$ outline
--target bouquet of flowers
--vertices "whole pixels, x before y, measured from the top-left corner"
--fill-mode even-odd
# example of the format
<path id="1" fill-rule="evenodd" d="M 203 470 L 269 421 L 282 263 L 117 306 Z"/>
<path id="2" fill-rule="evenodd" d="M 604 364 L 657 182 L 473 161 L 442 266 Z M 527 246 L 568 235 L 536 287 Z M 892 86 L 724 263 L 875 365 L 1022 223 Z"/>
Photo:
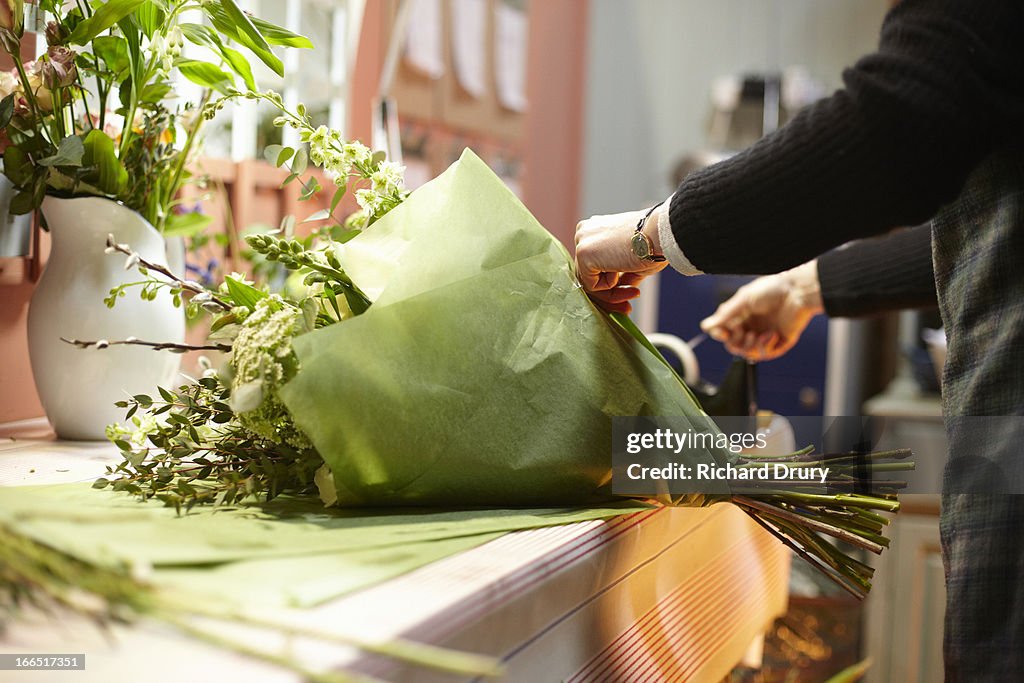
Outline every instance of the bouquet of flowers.
<path id="1" fill-rule="evenodd" d="M 202 215 L 173 211 L 189 173 L 187 164 L 199 138 L 203 118 L 198 113 L 214 92 L 226 93 L 239 79 L 247 89 L 256 90 L 249 58 L 237 48 L 244 49 L 282 76 L 283 63 L 270 46 L 312 48 L 310 40 L 243 12 L 233 0 L 119 0 L 62 2 L 58 0 L 39 0 L 38 13 L 46 19 L 46 53 L 27 63 L 21 53 L 25 11 L 23 0 L 5 0 L 0 3 L 0 46 L 14 61 L 14 70 L 0 74 L 0 149 L 3 153 L 3 171 L 20 192 L 11 202 L 11 213 L 25 214 L 39 207 L 45 196 L 102 196 L 120 201 L 165 234 L 194 234 L 206 225 Z M 200 102 L 177 102 L 170 79 L 174 71 L 205 89 Z M 187 58 L 182 54 L 186 42 L 204 49 L 209 60 Z M 183 20 L 189 10 L 199 10 L 208 23 L 193 23 Z"/>
<path id="2" fill-rule="evenodd" d="M 292 220 L 276 233 L 249 236 L 251 250 L 295 273 L 287 290 L 274 293 L 235 273 L 210 290 L 177 275 L 111 239 L 107 251 L 120 254 L 144 275 L 143 298 L 166 287 L 191 315 L 211 315 L 210 341 L 198 347 L 151 340 L 66 340 L 83 348 L 131 344 L 178 352 L 199 349 L 229 353 L 224 368 L 206 362 L 201 378 L 122 401 L 128 422 L 107 429 L 125 460 L 94 484 L 183 508 L 317 492 L 327 505 L 365 506 L 382 505 L 482 506 L 591 504 L 609 499 L 611 420 L 612 416 L 675 416 L 703 428 L 708 419 L 684 384 L 626 317 L 610 318 L 597 310 L 577 284 L 569 255 L 486 166 L 469 151 L 446 172 L 411 195 L 402 188 L 402 168 L 324 126 L 315 127 L 302 107 L 290 112 L 276 93 L 230 91 L 203 110 L 208 117 L 237 97 L 260 98 L 281 110 L 276 125 L 295 127 L 309 149 L 271 148 L 267 158 L 289 169 L 288 182 L 301 181 L 306 199 L 322 190 L 314 178 L 303 179 L 310 161 L 335 183 L 330 208 L 308 217 L 328 224 L 304 239 L 291 235 Z M 734 503 L 850 592 L 863 596 L 869 588 L 872 569 L 819 536 L 820 532 L 877 553 L 888 543 L 880 533 L 888 520 L 876 512 L 898 510 L 893 487 L 874 495 L 767 490 L 752 496 L 721 493 L 667 497 L 668 504 L 699 506 L 726 501 Z M 757 465 L 724 449 L 705 448 L 685 455 L 694 461 Z M 835 480 L 855 481 L 857 458 L 844 456 L 828 459 Z M 354 189 L 360 210 L 343 221 L 336 214 L 344 194 Z M 805 468 L 825 461 L 804 451 L 774 460 Z M 111 290 L 108 306 L 127 294 L 127 286 Z"/>

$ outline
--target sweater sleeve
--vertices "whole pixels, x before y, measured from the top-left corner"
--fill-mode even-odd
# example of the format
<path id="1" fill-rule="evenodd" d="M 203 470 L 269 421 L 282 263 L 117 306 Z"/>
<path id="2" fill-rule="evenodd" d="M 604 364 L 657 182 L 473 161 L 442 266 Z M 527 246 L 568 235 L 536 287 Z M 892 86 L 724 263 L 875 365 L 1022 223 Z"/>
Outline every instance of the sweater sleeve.
<path id="1" fill-rule="evenodd" d="M 677 189 L 668 211 L 673 240 L 696 270 L 711 273 L 767 274 L 795 266 L 849 240 L 880 234 L 898 226 L 919 224 L 929 219 L 941 205 L 955 198 L 973 167 L 1021 125 L 1024 101 L 1024 3 L 1008 0 L 904 0 L 891 11 L 883 25 L 879 49 L 844 72 L 844 88 L 802 111 L 791 122 L 736 156 L 689 176 Z"/>
<path id="2" fill-rule="evenodd" d="M 902 309 L 932 307 L 937 306 L 937 299 L 931 252 L 931 225 L 925 224 L 917 227 L 898 231 L 883 237 L 860 240 L 843 247 L 830 251 L 818 258 L 817 265 L 821 294 L 826 313 L 833 317 L 855 317 Z"/>

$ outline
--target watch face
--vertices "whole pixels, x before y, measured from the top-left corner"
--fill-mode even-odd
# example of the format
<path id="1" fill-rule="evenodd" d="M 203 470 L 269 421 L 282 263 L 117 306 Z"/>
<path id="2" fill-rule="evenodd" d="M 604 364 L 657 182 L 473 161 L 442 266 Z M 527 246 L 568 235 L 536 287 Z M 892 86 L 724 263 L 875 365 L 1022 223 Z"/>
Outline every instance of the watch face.
<path id="1" fill-rule="evenodd" d="M 650 244 L 644 235 L 639 232 L 635 232 L 632 238 L 631 244 L 634 255 L 641 259 L 649 259 L 651 254 Z"/>

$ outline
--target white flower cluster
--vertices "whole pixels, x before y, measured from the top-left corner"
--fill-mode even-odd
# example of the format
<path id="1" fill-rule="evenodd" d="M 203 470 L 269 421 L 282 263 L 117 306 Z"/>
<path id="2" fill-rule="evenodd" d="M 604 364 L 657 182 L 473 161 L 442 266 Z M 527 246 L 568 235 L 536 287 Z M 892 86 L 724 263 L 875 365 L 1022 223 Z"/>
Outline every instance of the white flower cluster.
<path id="1" fill-rule="evenodd" d="M 322 167 L 336 184 L 343 185 L 354 170 L 367 169 L 373 161 L 373 155 L 369 148 L 359 142 L 346 142 L 340 132 L 322 125 L 307 134 L 310 151 L 310 160 L 316 165 Z"/>
<path id="2" fill-rule="evenodd" d="M 292 348 L 292 338 L 301 331 L 301 311 L 286 303 L 280 296 L 272 295 L 260 300 L 251 314 L 245 319 L 233 344 L 232 359 L 233 373 L 231 405 L 243 427 L 266 439 L 298 448 L 310 448 L 310 442 L 294 424 L 284 404 L 277 395 L 277 388 L 293 377 L 298 370 L 298 361 Z"/>
<path id="3" fill-rule="evenodd" d="M 372 186 L 357 190 L 355 194 L 357 203 L 366 214 L 372 216 L 391 206 L 386 206 L 390 201 L 393 206 L 403 187 L 404 167 L 396 162 L 382 161 L 375 168 L 373 154 L 370 149 L 361 143 L 345 141 L 340 131 L 330 129 L 325 126 L 320 126 L 303 136 L 309 144 L 309 157 L 314 164 L 323 168 L 336 185 L 346 184 L 349 177 L 355 171 L 357 175 L 369 177 Z"/>
<path id="4" fill-rule="evenodd" d="M 152 38 L 150 48 L 163 73 L 167 74 L 172 70 L 175 59 L 180 57 L 184 43 L 184 38 L 181 29 L 176 25 L 170 29 L 166 37 L 158 32 Z"/>

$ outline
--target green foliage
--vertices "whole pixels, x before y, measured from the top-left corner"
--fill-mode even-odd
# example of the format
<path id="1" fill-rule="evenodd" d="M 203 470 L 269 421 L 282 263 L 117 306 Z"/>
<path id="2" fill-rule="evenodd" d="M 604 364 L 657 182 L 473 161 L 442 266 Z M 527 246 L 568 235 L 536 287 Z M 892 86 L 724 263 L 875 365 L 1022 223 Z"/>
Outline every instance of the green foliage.
<path id="1" fill-rule="evenodd" d="M 80 23 L 70 36 L 69 43 L 85 46 L 102 33 L 109 29 L 138 8 L 149 3 L 145 0 L 109 0 L 106 2 L 98 4 L 92 16 Z"/>
<path id="2" fill-rule="evenodd" d="M 312 478 L 323 462 L 312 448 L 299 449 L 264 437 L 243 427 L 231 406 L 231 386 L 216 377 L 205 377 L 175 390 L 160 389 L 159 396 L 138 395 L 117 404 L 127 410 L 127 421 L 132 428 L 110 427 L 107 434 L 125 458 L 118 466 L 108 468 L 107 476 L 94 484 L 146 498 L 156 498 L 179 509 L 189 509 L 198 503 L 233 504 L 252 498 L 268 500 L 284 493 L 311 493 L 316 489 Z"/>
<path id="3" fill-rule="evenodd" d="M 257 88 L 249 58 L 237 48 L 248 50 L 282 76 L 284 64 L 269 46 L 310 48 L 308 39 L 243 12 L 234 0 L 101 0 L 71 3 L 43 0 L 38 5 L 50 50 L 29 63 L 13 45 L 2 46 L 15 61 L 18 91 L 0 101 L 0 122 L 9 140 L 4 172 L 18 190 L 11 211 L 26 213 L 38 208 L 47 194 L 62 196 L 96 195 L 118 200 L 141 214 L 160 230 L 170 229 L 175 234 L 190 234 L 200 223 L 174 220 L 172 208 L 182 187 L 191 178 L 185 169 L 193 153 L 204 117 L 197 115 L 213 94 L 230 95 L 239 81 L 250 92 Z M 173 95 L 170 76 L 174 70 L 206 90 L 198 102 L 181 102 Z M 212 50 L 212 60 L 182 59 L 181 52 L 185 40 Z M 199 10 L 212 25 L 182 22 L 183 11 Z M 127 122 L 120 131 L 110 126 L 114 116 Z M 98 99 L 99 111 L 90 111 Z"/>

